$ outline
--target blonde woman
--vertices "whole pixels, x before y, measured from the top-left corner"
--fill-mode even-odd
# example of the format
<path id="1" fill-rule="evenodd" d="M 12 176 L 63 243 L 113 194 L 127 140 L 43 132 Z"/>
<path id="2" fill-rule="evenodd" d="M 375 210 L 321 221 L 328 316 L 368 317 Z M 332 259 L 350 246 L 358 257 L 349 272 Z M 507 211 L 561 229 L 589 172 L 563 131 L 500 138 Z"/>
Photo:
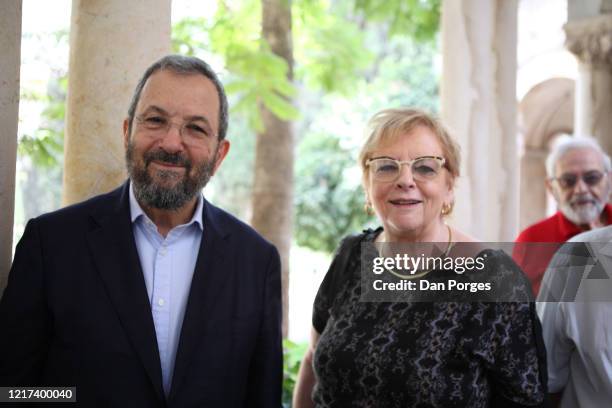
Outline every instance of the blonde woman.
<path id="1" fill-rule="evenodd" d="M 431 242 L 442 243 L 473 242 L 473 238 L 445 223 L 445 218 L 452 210 L 455 198 L 454 189 L 460 166 L 459 148 L 441 123 L 427 113 L 413 109 L 391 109 L 378 112 L 370 122 L 371 131 L 361 151 L 360 160 L 367 203 L 383 227 L 345 239 L 339 248 L 315 299 L 311 343 L 301 368 L 294 396 L 294 407 L 504 407 L 543 406 L 546 394 L 545 350 L 542 346 L 540 329 L 533 303 L 433 302 L 360 302 L 360 243 L 402 243 Z M 519 269 L 504 252 L 489 250 L 485 266 L 488 272 Z"/>

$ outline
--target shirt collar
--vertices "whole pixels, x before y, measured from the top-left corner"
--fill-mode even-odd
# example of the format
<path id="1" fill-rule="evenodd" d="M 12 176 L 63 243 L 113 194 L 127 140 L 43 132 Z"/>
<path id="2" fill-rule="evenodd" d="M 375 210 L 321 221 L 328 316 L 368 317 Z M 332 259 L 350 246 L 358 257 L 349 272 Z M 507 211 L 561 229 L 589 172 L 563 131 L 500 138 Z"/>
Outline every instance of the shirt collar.
<path id="1" fill-rule="evenodd" d="M 143 210 L 135 197 L 133 187 L 133 183 L 130 182 L 129 189 L 129 196 L 130 210 L 131 222 L 134 223 L 141 217 L 145 219 L 150 219 Z M 185 225 L 190 225 L 196 223 L 200 230 L 203 230 L 203 221 L 202 217 L 203 211 L 203 197 L 202 193 L 198 193 L 197 200 L 196 208 L 192 217 Z"/>

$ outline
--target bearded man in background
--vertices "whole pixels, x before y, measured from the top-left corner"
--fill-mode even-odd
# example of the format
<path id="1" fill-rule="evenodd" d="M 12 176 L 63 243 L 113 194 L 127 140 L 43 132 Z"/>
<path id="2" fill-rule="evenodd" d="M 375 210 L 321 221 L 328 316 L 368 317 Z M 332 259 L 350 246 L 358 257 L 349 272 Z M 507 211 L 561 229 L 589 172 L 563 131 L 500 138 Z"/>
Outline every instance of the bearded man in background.
<path id="1" fill-rule="evenodd" d="M 555 214 L 528 227 L 517 236 L 513 257 L 530 279 L 534 293 L 537 296 L 544 273 L 553 255 L 560 245 L 579 233 L 612 224 L 612 206 L 608 203 L 612 186 L 610 175 L 612 167 L 610 158 L 594 139 L 585 137 L 562 137 L 554 146 L 546 162 L 547 177 L 546 186 L 556 201 L 558 210 Z M 525 243 L 558 243 L 543 245 L 530 245 Z"/>

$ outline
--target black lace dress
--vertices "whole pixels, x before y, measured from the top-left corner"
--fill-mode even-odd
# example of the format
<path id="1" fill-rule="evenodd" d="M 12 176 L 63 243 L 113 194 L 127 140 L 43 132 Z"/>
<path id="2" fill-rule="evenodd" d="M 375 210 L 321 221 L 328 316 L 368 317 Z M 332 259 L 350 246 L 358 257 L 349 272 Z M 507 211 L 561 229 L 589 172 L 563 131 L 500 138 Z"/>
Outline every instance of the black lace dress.
<path id="1" fill-rule="evenodd" d="M 472 407 L 522 407 L 543 406 L 546 395 L 546 361 L 540 326 L 533 303 L 435 302 L 406 302 L 386 303 L 360 302 L 360 254 L 362 241 L 373 241 L 379 231 L 369 230 L 359 236 L 346 239 L 341 246 L 316 296 L 313 313 L 313 327 L 321 334 L 313 360 L 317 383 L 312 393 L 316 407 Z M 500 251 L 494 251 L 487 256 L 486 268 L 517 268 L 512 259 Z"/>

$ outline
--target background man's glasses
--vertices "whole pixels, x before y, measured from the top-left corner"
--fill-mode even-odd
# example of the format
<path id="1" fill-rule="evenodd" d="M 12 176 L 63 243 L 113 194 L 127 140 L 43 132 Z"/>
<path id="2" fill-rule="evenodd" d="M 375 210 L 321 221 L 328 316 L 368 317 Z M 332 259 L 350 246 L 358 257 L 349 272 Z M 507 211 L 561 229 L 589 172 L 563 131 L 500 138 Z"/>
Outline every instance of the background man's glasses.
<path id="1" fill-rule="evenodd" d="M 556 178 L 551 178 L 551 180 L 557 181 L 562 189 L 569 189 L 574 188 L 580 178 L 588 186 L 594 186 L 600 183 L 600 182 L 606 174 L 596 170 L 592 170 L 581 174 L 580 175 L 572 173 L 566 173 Z"/>
<path id="2" fill-rule="evenodd" d="M 366 161 L 366 166 L 369 167 L 373 179 L 380 182 L 391 182 L 395 181 L 400 177 L 402 165 L 409 165 L 412 176 L 415 181 L 427 181 L 433 179 L 439 174 L 445 163 L 445 159 L 437 156 L 423 156 L 413 160 L 401 161 L 385 157 L 373 158 Z"/>

